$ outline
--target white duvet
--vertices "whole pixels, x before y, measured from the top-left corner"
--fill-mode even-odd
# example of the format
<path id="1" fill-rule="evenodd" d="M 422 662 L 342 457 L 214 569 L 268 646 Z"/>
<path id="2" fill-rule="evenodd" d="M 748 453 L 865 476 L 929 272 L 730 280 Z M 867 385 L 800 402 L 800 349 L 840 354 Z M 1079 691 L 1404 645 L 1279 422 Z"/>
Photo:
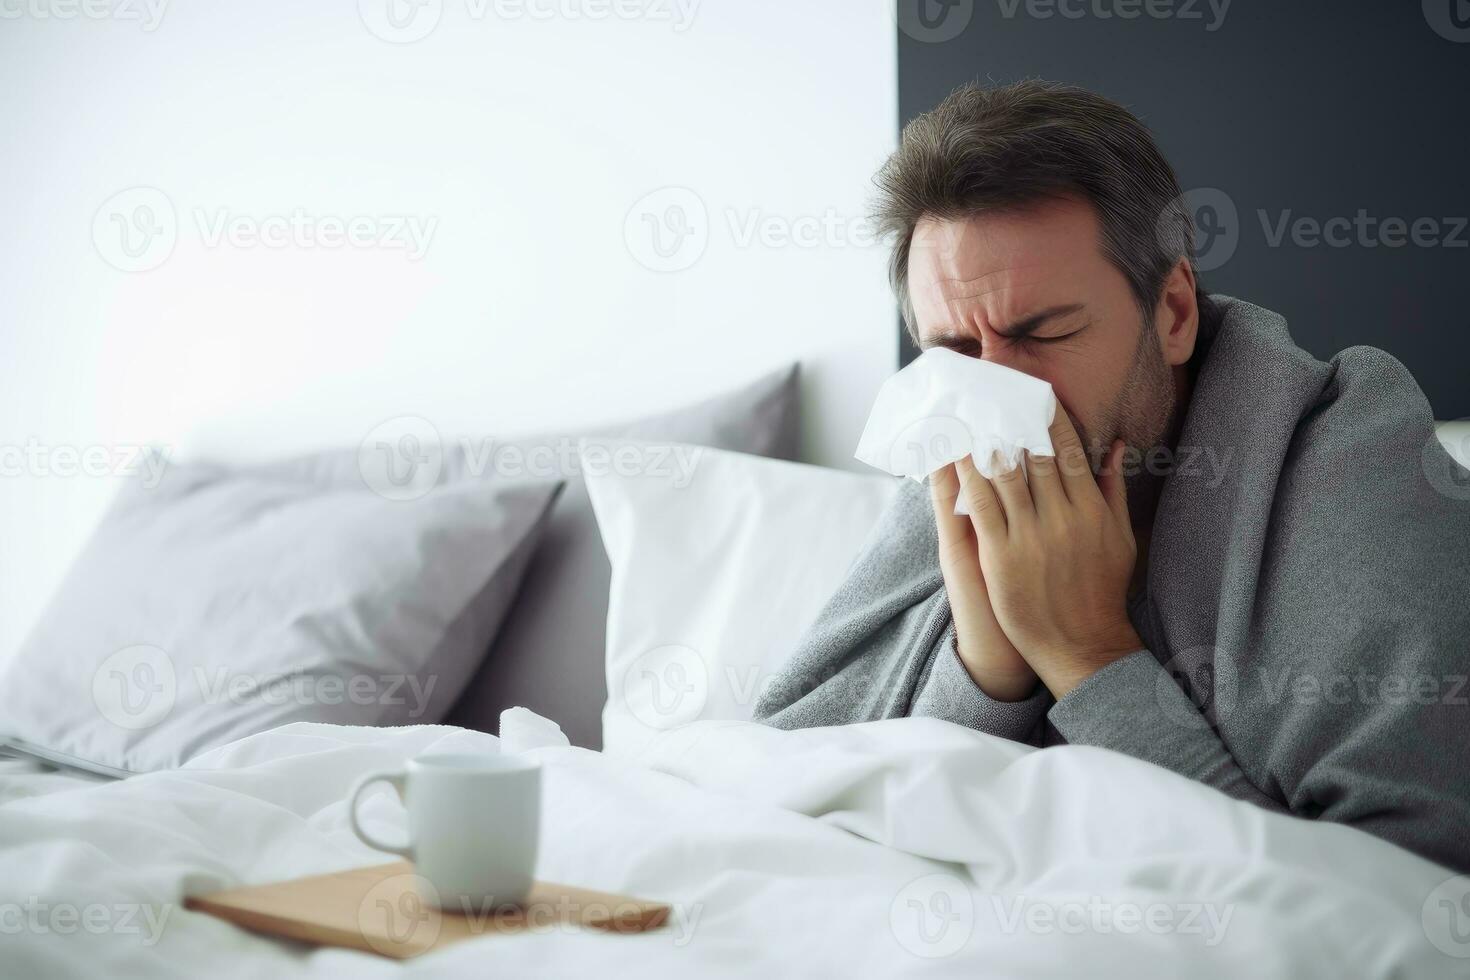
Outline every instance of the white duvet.
<path id="1" fill-rule="evenodd" d="M 620 760 L 533 736 L 507 740 L 506 751 L 526 751 L 545 765 L 541 877 L 670 902 L 676 910 L 666 928 L 640 935 L 611 935 L 550 925 L 532 934 L 487 936 L 401 963 L 347 950 L 315 949 L 265 938 L 181 907 L 184 895 L 392 860 L 359 844 L 348 829 L 344 797 L 356 777 L 434 748 L 498 752 L 502 744 L 492 736 L 439 727 L 368 729 L 296 724 L 212 751 L 184 768 L 108 784 L 34 771 L 0 770 L 0 971 L 6 976 L 324 977 L 417 974 L 472 977 L 962 976 L 967 977 L 1437 977 L 1470 975 L 1470 960 L 1456 958 L 1455 909 L 1443 901 L 1448 871 L 1356 831 L 1264 813 L 1157 768 L 1103 750 L 1070 746 L 1038 751 L 931 719 L 898 719 L 837 729 L 785 732 L 745 723 L 702 722 L 661 735 L 638 760 Z M 402 831 L 402 809 L 384 793 L 364 804 L 371 823 Z"/>

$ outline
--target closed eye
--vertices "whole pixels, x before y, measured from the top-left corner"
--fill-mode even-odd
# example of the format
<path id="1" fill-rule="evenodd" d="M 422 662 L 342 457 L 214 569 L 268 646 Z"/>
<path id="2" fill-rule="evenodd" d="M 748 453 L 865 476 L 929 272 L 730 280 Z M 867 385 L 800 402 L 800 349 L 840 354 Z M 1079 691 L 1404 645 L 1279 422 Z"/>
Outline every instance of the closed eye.
<path id="1" fill-rule="evenodd" d="M 936 339 L 925 347 L 943 347 L 964 355 L 977 358 L 983 356 L 983 345 L 979 339 L 971 336 L 947 335 Z M 1052 337 L 1043 337 L 1030 334 L 1022 334 L 1012 337 L 1001 335 L 1008 346 L 1019 346 L 1025 349 L 1033 345 L 1055 344 L 1073 339 L 1087 329 L 1090 323 L 1068 333 Z"/>
<path id="2" fill-rule="evenodd" d="M 1010 343 L 1024 346 L 1033 345 L 1048 345 L 1062 342 L 1075 337 L 1082 332 L 1084 328 L 1063 335 L 1052 337 L 1040 337 L 1028 335 L 1015 338 Z"/>

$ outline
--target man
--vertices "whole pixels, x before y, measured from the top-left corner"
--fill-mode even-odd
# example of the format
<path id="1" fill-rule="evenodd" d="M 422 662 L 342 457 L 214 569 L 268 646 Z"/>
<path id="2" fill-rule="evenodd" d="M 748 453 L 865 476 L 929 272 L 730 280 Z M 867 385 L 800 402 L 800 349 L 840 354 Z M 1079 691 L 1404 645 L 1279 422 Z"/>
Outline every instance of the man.
<path id="1" fill-rule="evenodd" d="M 939 345 L 1036 376 L 1052 384 L 1060 405 L 1050 434 L 1058 454 L 986 480 L 967 459 L 901 491 L 844 584 L 757 707 L 757 718 L 788 729 L 924 714 L 1039 746 L 1065 742 L 1106 747 L 1158 764 L 1270 809 L 1354 825 L 1458 870 L 1470 870 L 1470 502 L 1435 488 L 1463 475 L 1434 438 L 1431 409 L 1405 368 L 1383 351 L 1353 347 L 1322 363 L 1294 345 L 1277 314 L 1201 289 L 1177 179 L 1141 123 L 1121 106 L 1076 88 L 1032 81 L 999 88 L 964 87 L 904 130 L 901 145 L 879 175 L 881 224 L 897 239 L 890 273 L 910 331 L 921 348 Z M 964 494 L 972 516 L 953 516 L 956 495 Z"/>

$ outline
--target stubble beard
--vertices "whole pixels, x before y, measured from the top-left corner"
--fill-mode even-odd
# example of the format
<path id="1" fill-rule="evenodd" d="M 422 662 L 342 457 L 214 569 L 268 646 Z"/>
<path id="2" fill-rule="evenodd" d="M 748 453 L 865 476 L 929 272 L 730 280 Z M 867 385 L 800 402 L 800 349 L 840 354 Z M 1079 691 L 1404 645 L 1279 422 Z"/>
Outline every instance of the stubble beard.
<path id="1" fill-rule="evenodd" d="M 1150 511 L 1168 467 L 1161 472 L 1150 460 L 1171 460 L 1180 422 L 1179 399 L 1171 369 L 1164 359 L 1156 334 L 1149 324 L 1141 329 L 1128 375 L 1111 405 L 1090 426 L 1073 419 L 1093 470 L 1097 471 L 1115 440 L 1122 438 L 1128 450 L 1123 459 L 1130 513 L 1140 516 Z"/>

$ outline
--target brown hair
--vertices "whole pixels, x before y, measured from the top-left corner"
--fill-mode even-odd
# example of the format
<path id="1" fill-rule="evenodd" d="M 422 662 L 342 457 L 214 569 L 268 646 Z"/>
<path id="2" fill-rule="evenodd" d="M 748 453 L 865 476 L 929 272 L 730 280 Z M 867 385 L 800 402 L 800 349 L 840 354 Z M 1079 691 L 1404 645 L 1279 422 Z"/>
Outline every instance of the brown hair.
<path id="1" fill-rule="evenodd" d="M 1174 172 L 1141 121 L 1121 105 L 1084 89 L 1053 82 L 1030 80 L 990 88 L 968 83 L 904 127 L 899 146 L 875 177 L 880 193 L 874 216 L 879 231 L 896 236 L 889 275 L 911 337 L 919 342 L 906 280 L 915 227 L 922 218 L 957 219 L 988 211 L 1016 210 L 1049 198 L 1077 195 L 1091 203 L 1100 220 L 1103 252 L 1125 277 L 1147 324 L 1170 271 L 1182 256 L 1194 265 L 1193 223 Z M 1202 335 L 1210 333 L 1216 313 L 1196 275 Z"/>

